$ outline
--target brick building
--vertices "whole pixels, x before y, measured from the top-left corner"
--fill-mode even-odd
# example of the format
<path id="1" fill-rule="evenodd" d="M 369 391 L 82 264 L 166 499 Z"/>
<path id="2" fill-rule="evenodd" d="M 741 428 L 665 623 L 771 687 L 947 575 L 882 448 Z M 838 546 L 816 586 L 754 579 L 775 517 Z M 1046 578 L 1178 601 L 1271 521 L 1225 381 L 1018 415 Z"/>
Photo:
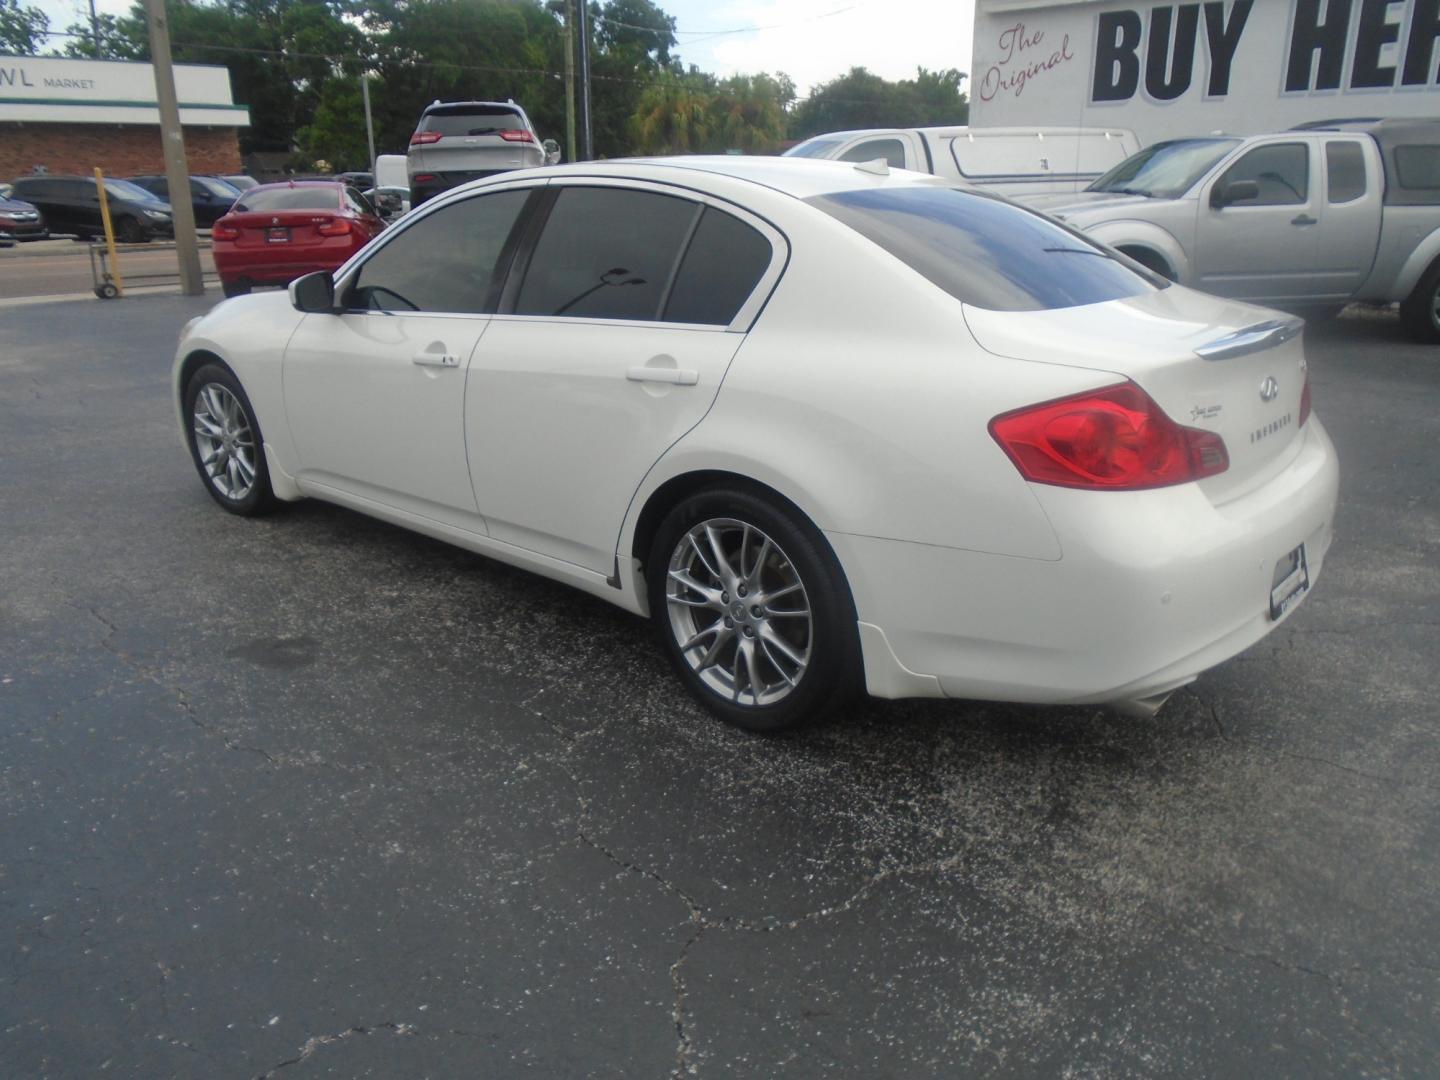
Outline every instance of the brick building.
<path id="1" fill-rule="evenodd" d="M 0 57 L 0 181 L 38 172 L 89 174 L 96 166 L 115 176 L 165 172 L 152 66 L 148 64 L 45 57 Z M 223 66 L 176 65 L 175 79 L 190 171 L 197 173 L 230 173 L 242 171 L 237 132 L 250 124 L 248 108 L 233 103 L 228 72 Z"/>

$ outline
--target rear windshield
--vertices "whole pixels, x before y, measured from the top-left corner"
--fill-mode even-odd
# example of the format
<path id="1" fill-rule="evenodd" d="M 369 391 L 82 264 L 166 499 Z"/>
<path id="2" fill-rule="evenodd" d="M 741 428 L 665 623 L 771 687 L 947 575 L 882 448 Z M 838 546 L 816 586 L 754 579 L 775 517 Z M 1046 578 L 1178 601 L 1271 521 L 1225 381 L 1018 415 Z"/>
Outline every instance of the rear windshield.
<path id="1" fill-rule="evenodd" d="M 1140 294 L 1154 287 L 1149 281 L 1079 235 L 1037 213 L 989 195 L 939 186 L 855 190 L 813 197 L 805 201 L 845 223 L 961 301 L 990 310 L 1013 311 L 1064 308 L 1107 301 Z"/>
<path id="2" fill-rule="evenodd" d="M 337 209 L 340 201 L 337 188 L 327 187 L 308 187 L 256 188 L 244 193 L 233 209 L 238 212 L 249 211 L 263 211 L 321 209 L 330 210 Z"/>
<path id="3" fill-rule="evenodd" d="M 785 151 L 781 156 L 809 158 L 828 158 L 834 150 L 842 144 L 843 139 L 816 137 L 803 142 Z"/>
<path id="4" fill-rule="evenodd" d="M 444 136 L 492 134 L 504 130 L 524 130 L 525 125 L 521 117 L 512 110 L 500 108 L 491 109 L 477 106 L 464 106 L 433 111 L 424 116 L 421 121 L 420 130 L 437 132 Z"/>
<path id="5" fill-rule="evenodd" d="M 1440 145 L 1397 145 L 1394 151 L 1398 184 L 1403 188 L 1421 191 L 1440 192 Z"/>

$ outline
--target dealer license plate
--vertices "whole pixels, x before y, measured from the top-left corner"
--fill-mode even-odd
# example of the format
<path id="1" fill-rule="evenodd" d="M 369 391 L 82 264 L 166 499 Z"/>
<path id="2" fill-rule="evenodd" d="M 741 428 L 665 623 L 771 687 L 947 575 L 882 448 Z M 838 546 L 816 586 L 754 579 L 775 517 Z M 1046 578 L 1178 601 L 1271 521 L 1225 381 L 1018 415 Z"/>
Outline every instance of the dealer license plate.
<path id="1" fill-rule="evenodd" d="M 272 227 L 267 229 L 267 242 L 272 243 L 288 243 L 290 239 L 290 231 L 288 227 Z"/>
<path id="2" fill-rule="evenodd" d="M 1278 561 L 1273 574 L 1270 598 L 1270 610 L 1271 618 L 1278 621 L 1296 604 L 1301 600 L 1308 590 L 1310 583 L 1305 545 L 1301 544 Z"/>

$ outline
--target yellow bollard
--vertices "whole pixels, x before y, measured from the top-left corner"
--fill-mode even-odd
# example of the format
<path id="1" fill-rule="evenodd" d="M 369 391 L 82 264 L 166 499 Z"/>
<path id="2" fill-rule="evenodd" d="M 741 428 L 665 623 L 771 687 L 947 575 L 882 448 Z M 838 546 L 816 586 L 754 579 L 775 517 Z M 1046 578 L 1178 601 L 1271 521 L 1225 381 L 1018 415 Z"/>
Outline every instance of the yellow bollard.
<path id="1" fill-rule="evenodd" d="M 119 268 L 117 252 L 111 217 L 108 206 L 108 200 L 104 185 L 102 169 L 95 167 L 94 174 L 108 252 L 111 279 L 116 288 L 118 295 L 123 296 L 123 283 Z"/>

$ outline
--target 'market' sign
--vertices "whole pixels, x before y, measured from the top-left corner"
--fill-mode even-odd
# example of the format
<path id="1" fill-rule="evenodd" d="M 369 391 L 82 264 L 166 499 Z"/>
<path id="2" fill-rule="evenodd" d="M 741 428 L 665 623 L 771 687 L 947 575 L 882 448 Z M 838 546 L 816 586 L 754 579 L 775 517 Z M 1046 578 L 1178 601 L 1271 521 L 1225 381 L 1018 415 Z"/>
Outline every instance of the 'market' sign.
<path id="1" fill-rule="evenodd" d="M 1097 0 L 978 0 L 972 82 L 972 123 L 979 125 L 1073 125 L 1134 128 L 1144 141 L 1220 130 L 1243 133 L 1282 129 L 1307 120 L 1362 116 L 1440 116 L 1440 0 L 1210 0 L 1190 3 L 1144 4 Z"/>

